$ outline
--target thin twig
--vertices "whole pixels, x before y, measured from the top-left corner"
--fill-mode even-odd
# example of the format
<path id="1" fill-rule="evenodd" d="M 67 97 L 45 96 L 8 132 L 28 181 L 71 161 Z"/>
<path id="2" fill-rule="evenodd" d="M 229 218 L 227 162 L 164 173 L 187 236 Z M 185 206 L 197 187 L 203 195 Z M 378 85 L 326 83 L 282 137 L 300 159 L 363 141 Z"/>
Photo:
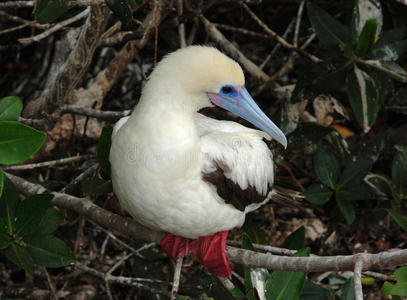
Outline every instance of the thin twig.
<path id="1" fill-rule="evenodd" d="M 65 105 L 61 107 L 53 114 L 55 115 L 59 113 L 61 114 L 72 113 L 80 115 L 82 115 L 99 119 L 104 120 L 116 120 L 126 116 L 130 115 L 131 111 L 130 110 L 120 111 L 103 111 L 87 107 L 80 106 L 74 105 Z"/>
<path id="2" fill-rule="evenodd" d="M 56 290 L 54 284 L 53 284 L 50 276 L 46 268 L 45 267 L 41 267 L 41 268 L 45 274 L 51 293 L 53 299 L 58 300 L 59 298 Z"/>
<path id="3" fill-rule="evenodd" d="M 267 245 L 255 244 L 256 243 L 252 244 L 254 248 L 260 250 L 268 252 L 275 254 L 284 255 L 292 255 L 296 253 L 297 251 L 284 248 L 281 248 Z M 237 246 L 241 247 L 242 246 L 242 242 L 240 241 L 231 240 L 227 240 L 227 244 L 233 246 Z"/>
<path id="4" fill-rule="evenodd" d="M 99 166 L 98 164 L 94 164 L 94 165 L 85 170 L 85 171 L 76 177 L 68 184 L 62 189 L 61 188 L 60 192 L 63 193 L 71 194 L 79 184 L 85 180 L 89 178 L 90 178 L 94 177 L 97 171 Z"/>
<path id="5" fill-rule="evenodd" d="M 89 15 L 90 9 L 91 8 L 86 8 L 85 10 L 71 18 L 70 18 L 59 23 L 47 30 L 38 35 L 27 38 L 21 38 L 17 40 L 22 44 L 28 45 L 35 42 L 38 42 L 43 39 L 48 37 L 49 36 L 65 27 L 82 19 L 87 17 Z"/>
<path id="6" fill-rule="evenodd" d="M 226 277 L 221 277 L 219 276 L 217 277 L 218 279 L 225 288 L 230 291 L 234 290 L 235 286 L 231 280 L 230 280 Z"/>
<path id="7" fill-rule="evenodd" d="M 9 1 L 5 2 L 0 2 L 0 9 L 15 8 L 30 8 L 34 7 L 35 3 L 35 1 Z M 78 1 L 69 1 L 67 4 L 69 8 L 72 7 L 81 7 L 96 6 L 103 5 L 105 4 L 104 0 L 82 0 Z"/>
<path id="8" fill-rule="evenodd" d="M 90 159 L 90 158 L 94 157 L 94 155 L 89 154 L 85 155 L 77 156 L 65 158 L 49 161 L 35 163 L 19 165 L 15 165 L 4 167 L 3 166 L 3 170 L 9 171 L 12 170 L 16 171 L 17 170 L 26 170 L 43 167 L 47 167 L 66 164 L 69 163 L 84 160 Z"/>
<path id="9" fill-rule="evenodd" d="M 187 44 L 186 45 L 185 29 L 185 25 L 183 22 L 179 22 L 181 23 L 178 26 L 178 32 L 179 38 L 180 48 L 185 48 Z M 183 16 L 183 0 L 177 0 L 177 13 L 179 18 Z"/>
<path id="10" fill-rule="evenodd" d="M 363 275 L 371 277 L 384 281 L 397 282 L 397 279 L 393 277 L 388 276 L 377 272 L 369 271 L 365 271 L 361 273 L 363 274 Z"/>
<path id="11" fill-rule="evenodd" d="M 179 287 L 181 272 L 183 260 L 183 256 L 179 256 L 176 261 L 175 266 L 173 279 L 173 283 L 171 293 L 171 300 L 172 300 L 176 299 Z"/>
<path id="12" fill-rule="evenodd" d="M 363 300 L 363 296 L 362 283 L 361 279 L 363 266 L 363 257 L 360 257 L 360 259 L 357 259 L 354 266 L 354 286 L 355 300 Z"/>
<path id="13" fill-rule="evenodd" d="M 302 16 L 304 6 L 305 2 L 305 0 L 303 0 L 300 4 L 300 5 L 297 12 L 296 24 L 295 28 L 294 35 L 293 43 L 294 47 L 298 48 L 298 40 L 299 32 Z"/>
<path id="14" fill-rule="evenodd" d="M 266 24 L 262 22 L 252 10 L 243 2 L 239 2 L 240 4 L 260 27 L 271 36 L 275 38 L 282 46 L 288 49 L 296 50 L 297 51 L 311 60 L 311 61 L 315 62 L 319 62 L 322 60 L 317 57 L 304 51 L 304 50 L 299 49 L 292 44 L 291 44 L 275 32 L 269 28 Z"/>

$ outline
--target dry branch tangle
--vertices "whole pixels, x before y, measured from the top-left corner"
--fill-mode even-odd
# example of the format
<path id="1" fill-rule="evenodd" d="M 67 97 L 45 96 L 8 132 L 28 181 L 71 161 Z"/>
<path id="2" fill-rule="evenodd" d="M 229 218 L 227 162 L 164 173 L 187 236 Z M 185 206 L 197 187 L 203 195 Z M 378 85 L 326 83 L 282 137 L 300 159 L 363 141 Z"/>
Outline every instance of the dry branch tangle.
<path id="1" fill-rule="evenodd" d="M 229 261 L 253 267 L 261 267 L 275 270 L 317 272 L 354 270 L 354 265 L 358 260 L 362 260 L 364 270 L 371 269 L 377 269 L 381 270 L 407 264 L 407 250 L 399 250 L 383 252 L 377 254 L 361 253 L 353 255 L 335 256 L 288 257 L 256 252 L 238 248 L 227 246 L 227 254 Z M 114 231 L 123 236 L 155 242 L 159 242 L 164 237 L 164 233 L 153 231 L 141 225 L 134 221 L 110 212 L 96 205 L 87 198 L 80 198 L 66 194 L 53 192 L 54 196 L 53 204 L 65 208 L 71 209 L 89 218 L 101 226 Z M 24 195 L 29 195 L 40 193 L 50 192 L 40 185 L 31 183 L 22 178 L 9 174 L 7 175 Z"/>

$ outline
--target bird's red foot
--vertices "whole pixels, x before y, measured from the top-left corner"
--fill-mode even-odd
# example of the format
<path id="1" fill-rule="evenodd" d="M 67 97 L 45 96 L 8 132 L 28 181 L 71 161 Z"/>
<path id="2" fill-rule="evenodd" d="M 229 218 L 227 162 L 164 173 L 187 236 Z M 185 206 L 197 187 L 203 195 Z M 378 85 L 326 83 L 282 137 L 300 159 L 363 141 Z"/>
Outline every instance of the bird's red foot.
<path id="1" fill-rule="evenodd" d="M 195 240 L 191 240 L 186 238 L 169 234 L 161 241 L 161 245 L 164 252 L 175 260 L 180 256 L 184 256 L 192 252 L 208 271 L 218 276 L 227 277 L 231 275 L 231 270 L 226 257 L 226 239 L 229 231 L 222 231 L 209 236 L 201 237 Z"/>

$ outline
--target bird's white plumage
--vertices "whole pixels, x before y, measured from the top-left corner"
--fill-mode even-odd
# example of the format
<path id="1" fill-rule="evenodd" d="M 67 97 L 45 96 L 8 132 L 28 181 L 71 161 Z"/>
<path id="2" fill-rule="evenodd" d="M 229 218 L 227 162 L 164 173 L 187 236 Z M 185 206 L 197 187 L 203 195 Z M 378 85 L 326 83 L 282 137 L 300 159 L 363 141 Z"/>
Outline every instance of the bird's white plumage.
<path id="1" fill-rule="evenodd" d="M 213 120 L 198 113 L 199 109 L 212 105 L 205 92 L 216 92 L 223 84 L 244 85 L 243 73 L 239 65 L 213 48 L 195 46 L 176 51 L 162 61 L 151 75 L 144 89 L 140 100 L 132 115 L 119 121 L 114 128 L 110 156 L 112 168 L 112 179 L 114 190 L 123 206 L 136 220 L 153 229 L 165 231 L 188 238 L 196 238 L 243 225 L 245 213 L 260 205 L 251 206 L 243 212 L 228 204 L 218 195 L 214 186 L 202 179 L 202 173 L 210 173 L 215 167 L 214 161 L 222 161 L 229 171 L 224 174 L 243 189 L 250 185 L 266 197 L 267 187 L 273 183 L 273 164 L 271 152 L 262 139 L 269 136 L 261 131 L 248 128 L 233 122 Z"/>

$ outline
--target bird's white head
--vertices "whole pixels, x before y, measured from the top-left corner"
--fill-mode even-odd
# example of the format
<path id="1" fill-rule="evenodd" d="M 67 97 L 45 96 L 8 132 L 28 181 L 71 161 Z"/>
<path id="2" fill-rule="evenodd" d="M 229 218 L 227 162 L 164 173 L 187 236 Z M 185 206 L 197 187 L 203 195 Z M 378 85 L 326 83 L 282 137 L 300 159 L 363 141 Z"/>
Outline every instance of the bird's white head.
<path id="1" fill-rule="evenodd" d="M 157 66 L 150 76 L 149 80 L 144 88 L 142 98 L 159 101 L 168 101 L 165 107 L 190 113 L 194 113 L 203 108 L 216 105 L 229 111 L 245 119 L 265 132 L 284 146 L 287 147 L 287 141 L 283 132 L 265 115 L 252 98 L 245 87 L 245 80 L 243 71 L 237 62 L 228 57 L 215 48 L 204 46 L 190 46 L 176 51 L 166 56 Z"/>

